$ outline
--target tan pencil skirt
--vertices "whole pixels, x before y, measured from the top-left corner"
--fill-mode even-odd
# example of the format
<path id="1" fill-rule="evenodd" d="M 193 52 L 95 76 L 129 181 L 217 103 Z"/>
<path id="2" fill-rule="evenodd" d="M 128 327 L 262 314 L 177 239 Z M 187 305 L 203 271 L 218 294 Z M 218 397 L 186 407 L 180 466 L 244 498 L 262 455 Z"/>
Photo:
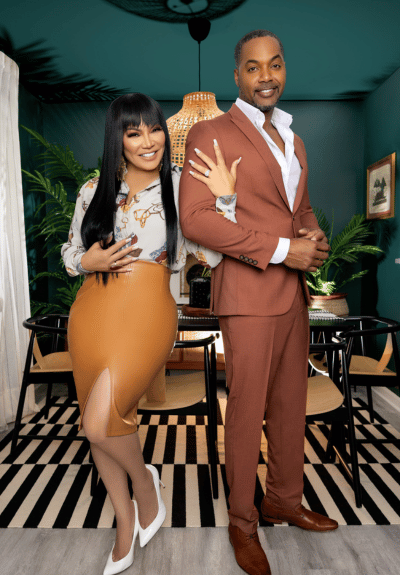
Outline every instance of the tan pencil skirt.
<path id="1" fill-rule="evenodd" d="M 109 277 L 107 285 L 97 281 L 94 273 L 85 279 L 70 310 L 68 329 L 68 341 L 81 417 L 92 389 L 100 374 L 108 368 L 110 374 L 111 394 L 110 416 L 107 428 L 107 436 L 126 435 L 137 431 L 137 404 L 168 359 L 176 339 L 177 325 L 177 311 L 175 302 L 170 292 L 170 271 L 162 265 L 138 260 L 132 266 L 134 271 Z"/>

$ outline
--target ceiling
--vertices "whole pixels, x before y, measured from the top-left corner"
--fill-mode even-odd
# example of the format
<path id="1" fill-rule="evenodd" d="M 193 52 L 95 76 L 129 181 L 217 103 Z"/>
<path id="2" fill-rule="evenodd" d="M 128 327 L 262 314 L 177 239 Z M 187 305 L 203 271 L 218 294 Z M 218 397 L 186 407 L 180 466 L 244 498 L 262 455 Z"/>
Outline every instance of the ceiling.
<path id="1" fill-rule="evenodd" d="M 201 45 L 201 88 L 215 93 L 218 100 L 234 100 L 238 94 L 233 79 L 233 50 L 236 43 L 247 32 L 259 28 L 266 28 L 276 33 L 283 42 L 288 75 L 284 100 L 316 100 L 361 99 L 365 97 L 400 67 L 400 0 L 246 0 L 230 14 L 212 20 L 210 35 Z M 17 48 L 40 39 L 46 40 L 42 47 L 51 48 L 59 58 L 55 61 L 61 74 L 84 74 L 104 81 L 112 87 L 121 90 L 144 92 L 159 100 L 181 100 L 184 94 L 198 90 L 198 45 L 189 35 L 187 24 L 154 21 L 126 12 L 103 0 L 0 0 L 0 25 L 8 30 Z"/>

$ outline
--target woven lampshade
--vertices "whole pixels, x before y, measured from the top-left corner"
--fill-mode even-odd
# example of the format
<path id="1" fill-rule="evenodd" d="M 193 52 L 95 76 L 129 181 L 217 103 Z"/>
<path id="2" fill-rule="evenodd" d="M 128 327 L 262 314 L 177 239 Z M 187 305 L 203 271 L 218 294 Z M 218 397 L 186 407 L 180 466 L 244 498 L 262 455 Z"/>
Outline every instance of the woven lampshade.
<path id="1" fill-rule="evenodd" d="M 171 160 L 180 167 L 183 166 L 185 155 L 185 146 L 187 135 L 191 127 L 196 123 L 200 121 L 214 118 L 224 113 L 218 107 L 216 101 L 215 94 L 210 92 L 193 92 L 184 96 L 182 109 L 176 114 L 167 119 L 167 124 L 171 142 Z"/>

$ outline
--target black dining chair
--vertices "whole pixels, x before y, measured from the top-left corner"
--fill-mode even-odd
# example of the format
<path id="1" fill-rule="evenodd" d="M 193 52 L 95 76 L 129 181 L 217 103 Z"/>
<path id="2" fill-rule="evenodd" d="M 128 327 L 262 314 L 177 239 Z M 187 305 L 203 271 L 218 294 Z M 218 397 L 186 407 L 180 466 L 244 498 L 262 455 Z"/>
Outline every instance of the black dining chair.
<path id="1" fill-rule="evenodd" d="M 51 395 L 53 383 L 62 383 L 68 386 L 68 399 L 69 403 L 76 401 L 76 395 L 72 371 L 72 365 L 69 352 L 64 349 L 64 341 L 67 331 L 68 315 L 56 314 L 50 314 L 29 318 L 23 322 L 23 326 L 30 330 L 30 338 L 26 358 L 11 445 L 12 451 L 16 447 L 20 434 L 22 415 L 28 387 L 35 384 L 46 384 L 47 388 L 45 405 L 42 409 L 42 413 L 45 419 L 48 419 L 50 405 L 66 405 L 57 403 L 51 403 Z M 33 433 L 23 434 L 22 438 L 39 439 L 62 439 L 62 436 L 42 435 Z M 52 336 L 48 338 L 43 338 L 42 343 L 48 348 L 48 353 L 44 354 L 38 341 L 39 336 Z M 73 439 L 84 440 L 84 436 L 77 436 Z M 36 361 L 32 366 L 32 360 Z"/>
<path id="2" fill-rule="evenodd" d="M 328 366 L 330 375 L 323 375 L 319 374 L 308 378 L 308 392 L 306 412 L 306 422 L 309 423 L 322 421 L 331 424 L 326 453 L 326 462 L 334 462 L 336 457 L 344 469 L 354 490 L 356 506 L 361 508 L 362 502 L 362 492 L 358 461 L 353 408 L 348 374 L 349 348 L 345 339 L 338 337 L 333 337 L 331 341 L 310 344 L 310 353 L 317 354 L 326 354 L 333 363 Z M 346 438 L 349 444 L 349 457 L 346 448 Z"/>
<path id="3" fill-rule="evenodd" d="M 372 387 L 397 387 L 400 393 L 400 359 L 396 336 L 400 329 L 400 322 L 382 317 L 362 316 L 352 316 L 347 319 L 355 323 L 358 329 L 354 329 L 342 334 L 349 342 L 350 346 L 351 359 L 349 367 L 349 379 L 350 385 L 355 387 L 362 386 L 366 387 L 370 422 L 374 424 L 374 416 L 372 392 Z M 377 337 L 386 335 L 386 341 L 380 350 L 378 346 Z M 394 370 L 387 367 L 392 359 Z M 354 353 L 357 346 L 359 350 L 359 354 Z"/>
<path id="4" fill-rule="evenodd" d="M 12 439 L 11 444 L 11 452 L 15 451 L 19 439 L 74 441 L 86 442 L 87 440 L 84 434 L 73 434 L 63 435 L 34 433 L 31 431 L 27 433 L 21 433 L 22 425 L 22 415 L 28 387 L 35 384 L 47 384 L 45 403 L 39 414 L 48 419 L 50 406 L 78 406 L 72 370 L 72 364 L 69 352 L 65 350 L 65 339 L 67 332 L 68 315 L 60 314 L 49 314 L 29 318 L 23 322 L 23 326 L 30 330 L 30 338 L 26 358 Z M 52 401 L 52 386 L 56 383 L 65 384 L 68 388 L 68 400 L 63 402 Z M 89 462 L 94 465 L 90 450 L 89 451 Z M 48 353 L 44 353 L 41 348 L 47 348 Z M 92 482 L 91 494 L 94 494 Z"/>
<path id="5" fill-rule="evenodd" d="M 199 371 L 187 374 L 167 375 L 163 378 L 163 373 L 159 374 L 157 381 L 141 399 L 138 408 L 138 413 L 144 415 L 198 415 L 207 416 L 207 443 L 213 498 L 217 499 L 219 495 L 217 465 L 217 398 L 216 375 L 216 355 L 215 342 L 220 334 L 212 334 L 207 337 L 195 340 L 177 340 L 174 345 L 174 349 L 203 348 L 204 366 L 204 372 Z M 97 471 L 94 466 L 92 477 L 92 493 L 94 492 L 98 480 Z M 154 393 L 154 387 L 165 391 L 164 395 L 160 397 L 160 393 Z"/>

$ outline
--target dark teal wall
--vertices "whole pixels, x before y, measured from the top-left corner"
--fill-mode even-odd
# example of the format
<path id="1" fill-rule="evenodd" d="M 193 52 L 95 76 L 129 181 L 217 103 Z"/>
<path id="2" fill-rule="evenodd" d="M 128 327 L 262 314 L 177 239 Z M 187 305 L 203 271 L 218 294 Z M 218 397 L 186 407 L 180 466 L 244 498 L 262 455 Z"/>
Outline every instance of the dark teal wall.
<path id="1" fill-rule="evenodd" d="M 397 154 L 396 171 L 396 189 L 395 218 L 373 222 L 378 232 L 386 230 L 391 233 L 391 243 L 387 251 L 385 259 L 377 266 L 377 283 L 371 284 L 363 281 L 364 300 L 375 299 L 377 312 L 382 316 L 400 320 L 400 265 L 395 263 L 395 258 L 400 258 L 400 240 L 399 235 L 400 215 L 400 80 L 400 68 L 365 100 L 365 127 L 366 131 L 365 146 L 365 171 L 367 166 L 394 152 Z M 366 201 L 366 191 L 362 195 L 365 211 Z"/>
<path id="2" fill-rule="evenodd" d="M 310 170 L 309 181 L 309 188 L 312 204 L 326 210 L 328 217 L 335 209 L 335 229 L 339 230 L 345 225 L 353 214 L 362 211 L 363 207 L 361 191 L 363 184 L 363 111 L 361 102 L 294 102 L 282 101 L 280 107 L 294 116 L 293 128 L 305 142 Z M 87 167 L 96 166 L 98 158 L 102 153 L 105 113 L 108 103 L 75 103 L 77 104 L 44 105 L 44 136 L 53 143 L 68 144 L 74 152 L 77 159 Z M 167 118 L 180 110 L 181 102 L 161 102 L 164 113 Z M 221 110 L 226 111 L 231 107 L 231 102 L 217 102 Z"/>
<path id="3" fill-rule="evenodd" d="M 364 140 L 363 103 L 351 101 L 315 102 L 296 102 L 282 101 L 280 107 L 294 116 L 293 129 L 304 140 L 307 151 L 309 167 L 309 191 L 312 205 L 323 209 L 329 219 L 333 209 L 335 213 L 335 232 L 340 231 L 349 220 L 354 213 L 362 213 L 364 209 L 363 191 L 364 187 Z M 44 136 L 51 142 L 70 146 L 78 160 L 87 168 L 96 166 L 98 158 L 102 154 L 105 113 L 109 103 L 46 104 L 42 106 L 42 123 L 30 100 L 22 103 L 25 124 L 39 130 L 41 125 Z M 360 282 L 355 282 L 348 286 L 350 311 L 357 314 L 360 310 Z M 166 117 L 173 115 L 181 109 L 181 102 L 165 102 L 160 102 Z M 227 111 L 233 102 L 218 101 L 218 105 L 223 111 Z M 24 147 L 22 151 L 23 158 L 32 154 L 32 150 Z"/>
<path id="4" fill-rule="evenodd" d="M 41 257 L 42 251 L 42 240 L 35 238 L 33 233 L 28 231 L 37 220 L 33 217 L 38 204 L 45 199 L 40 197 L 36 194 L 30 193 L 27 185 L 25 176 L 23 174 L 22 178 L 24 199 L 24 210 L 27 244 L 27 252 L 29 276 L 30 280 L 37 273 L 41 271 L 46 271 L 46 261 Z M 19 88 L 19 124 L 29 127 L 43 134 L 43 113 L 42 104 L 20 85 Z M 38 154 L 39 150 L 25 130 L 20 129 L 20 137 L 21 159 L 22 168 L 27 171 L 32 172 L 38 168 L 38 162 L 35 157 Z M 41 282 L 40 285 L 31 286 L 31 299 L 47 300 L 47 282 Z"/>
<path id="5" fill-rule="evenodd" d="M 335 214 L 335 231 L 340 231 L 355 213 L 363 212 L 362 190 L 363 186 L 364 136 L 362 103 L 353 101 L 315 102 L 296 102 L 282 101 L 280 107 L 294 116 L 293 129 L 304 140 L 307 151 L 309 167 L 309 191 L 312 205 L 323 209 L 330 220 L 333 209 Z M 44 105 L 44 136 L 52 142 L 70 146 L 79 161 L 86 167 L 96 167 L 98 158 L 102 153 L 105 114 L 108 103 L 75 103 L 77 104 Z M 360 281 L 348 286 L 350 308 L 352 313 L 359 313 L 360 291 Z M 167 118 L 178 112 L 181 107 L 181 102 L 165 102 L 160 103 Z M 217 101 L 221 110 L 227 111 L 233 102 Z"/>

